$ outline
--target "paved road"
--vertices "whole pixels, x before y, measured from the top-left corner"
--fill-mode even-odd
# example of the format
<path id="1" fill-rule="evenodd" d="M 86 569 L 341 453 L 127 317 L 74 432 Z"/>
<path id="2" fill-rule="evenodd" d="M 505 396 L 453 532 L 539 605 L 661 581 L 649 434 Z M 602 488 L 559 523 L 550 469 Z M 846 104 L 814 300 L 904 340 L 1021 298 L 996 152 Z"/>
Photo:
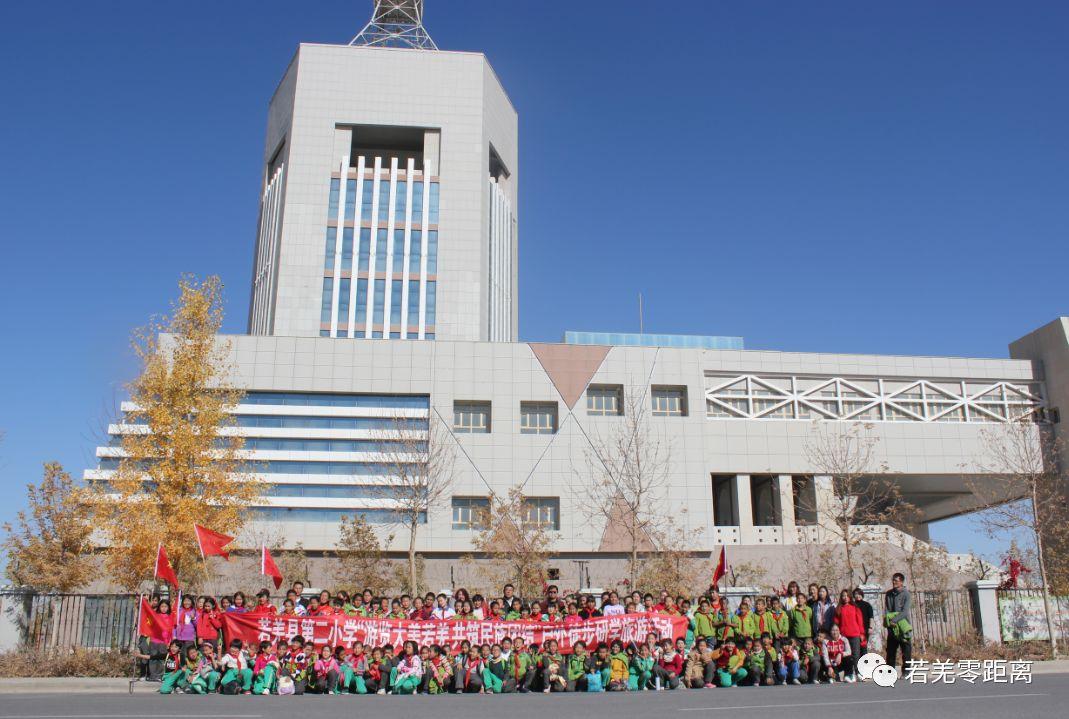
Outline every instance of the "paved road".
<path id="1" fill-rule="evenodd" d="M 586 694 L 467 696 L 335 696 L 273 697 L 198 696 L 29 694 L 0 696 L 0 719 L 242 719 L 343 718 L 373 713 L 376 719 L 404 719 L 422 715 L 432 719 L 479 719 L 508 713 L 509 719 L 541 719 L 577 716 L 619 719 L 692 719 L 728 717 L 763 719 L 787 708 L 824 719 L 920 719 L 931 717 L 942 719 L 1026 719 L 1065 716 L 1069 700 L 1069 674 L 1037 675 L 1030 684 L 899 685 L 893 688 L 850 685 L 722 689 L 616 694 Z"/>

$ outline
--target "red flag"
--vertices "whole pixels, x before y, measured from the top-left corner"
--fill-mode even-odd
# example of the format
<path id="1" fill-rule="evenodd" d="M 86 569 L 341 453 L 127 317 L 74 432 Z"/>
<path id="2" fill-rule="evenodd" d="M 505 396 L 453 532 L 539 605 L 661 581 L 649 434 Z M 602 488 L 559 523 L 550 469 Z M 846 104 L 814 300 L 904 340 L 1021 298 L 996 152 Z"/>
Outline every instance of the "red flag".
<path id="1" fill-rule="evenodd" d="M 262 566 L 261 573 L 272 578 L 276 589 L 280 587 L 283 581 L 283 577 L 275 562 L 268 551 L 265 545 L 262 545 Z"/>
<path id="2" fill-rule="evenodd" d="M 726 575 L 726 546 L 722 546 L 720 555 L 716 566 L 714 570 L 711 586 L 718 587 L 719 581 Z"/>
<path id="3" fill-rule="evenodd" d="M 158 546 L 158 550 L 154 572 L 154 578 L 161 578 L 168 582 L 177 589 L 180 586 L 176 574 L 171 565 L 165 549 L 161 542 Z"/>
<path id="4" fill-rule="evenodd" d="M 173 616 L 168 614 L 160 614 L 152 609 L 146 597 L 142 595 L 140 599 L 139 626 L 139 634 L 161 643 L 168 643 L 173 635 Z"/>
<path id="5" fill-rule="evenodd" d="M 229 560 L 229 553 L 223 550 L 225 546 L 234 540 L 234 538 L 208 529 L 194 523 L 194 527 L 202 558 L 208 556 L 221 556 L 225 559 Z"/>

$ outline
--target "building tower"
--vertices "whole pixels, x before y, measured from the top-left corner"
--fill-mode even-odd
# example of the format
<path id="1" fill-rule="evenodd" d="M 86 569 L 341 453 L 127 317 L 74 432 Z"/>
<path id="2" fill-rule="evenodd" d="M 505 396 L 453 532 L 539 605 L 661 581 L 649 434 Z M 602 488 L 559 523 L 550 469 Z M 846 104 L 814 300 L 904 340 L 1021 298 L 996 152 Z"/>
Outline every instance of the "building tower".
<path id="1" fill-rule="evenodd" d="M 496 75 L 482 53 L 439 51 L 422 26 L 423 1 L 378 0 L 371 23 L 348 45 L 301 44 L 270 101 L 249 324 L 249 334 L 363 339 L 515 341 L 517 333 L 517 259 L 518 117 Z"/>

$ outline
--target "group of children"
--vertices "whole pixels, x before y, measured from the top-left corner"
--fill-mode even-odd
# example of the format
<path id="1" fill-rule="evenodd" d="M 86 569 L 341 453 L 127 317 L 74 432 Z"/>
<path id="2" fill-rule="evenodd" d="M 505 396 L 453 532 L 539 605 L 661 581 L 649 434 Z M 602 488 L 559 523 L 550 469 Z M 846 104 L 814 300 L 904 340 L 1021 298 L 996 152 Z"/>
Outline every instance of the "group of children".
<path id="1" fill-rule="evenodd" d="M 501 598 L 490 601 L 461 589 L 452 594 L 376 599 L 371 593 L 305 596 L 299 582 L 289 591 L 281 609 L 272 604 L 268 590 L 259 592 L 254 606 L 248 607 L 242 592 L 222 599 L 183 597 L 175 614 L 175 635 L 168 647 L 142 639 L 140 653 L 148 679 L 159 679 L 161 693 L 296 694 L 405 694 L 635 691 L 855 681 L 854 664 L 867 644 L 873 610 L 859 590 L 841 592 L 839 604 L 831 603 L 826 587 L 811 586 L 807 596 L 792 581 L 783 594 L 742 599 L 733 611 L 713 587 L 695 602 L 663 593 L 659 599 L 635 592 L 622 602 L 616 592 L 604 592 L 599 603 L 594 596 L 559 598 L 556 587 L 549 587 L 545 599 L 523 601 L 508 584 Z M 471 620 L 523 620 L 566 623 L 636 612 L 655 612 L 688 618 L 687 636 L 674 639 L 650 633 L 642 643 L 611 642 L 588 646 L 579 641 L 564 655 L 554 640 L 528 644 L 517 636 L 492 644 L 462 643 L 455 648 L 406 642 L 401 646 L 315 646 L 302 637 L 250 645 L 235 638 L 223 647 L 221 614 L 229 611 L 288 616 L 344 615 L 432 621 Z M 171 613 L 167 599 L 153 598 L 156 612 Z"/>

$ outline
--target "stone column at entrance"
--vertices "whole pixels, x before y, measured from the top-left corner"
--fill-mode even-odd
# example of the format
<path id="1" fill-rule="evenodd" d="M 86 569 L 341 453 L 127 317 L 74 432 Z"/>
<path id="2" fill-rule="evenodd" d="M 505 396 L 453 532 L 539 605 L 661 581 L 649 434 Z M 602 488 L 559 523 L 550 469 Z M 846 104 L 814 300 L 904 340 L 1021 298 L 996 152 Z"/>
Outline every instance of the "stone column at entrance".
<path id="1" fill-rule="evenodd" d="M 794 508 L 793 475 L 778 475 L 776 484 L 777 494 L 778 515 L 781 523 L 783 544 L 797 544 L 796 520 Z"/>
<path id="2" fill-rule="evenodd" d="M 754 530 L 750 475 L 746 474 L 736 475 L 734 482 L 736 506 L 738 514 L 740 545 L 757 544 Z"/>
<path id="3" fill-rule="evenodd" d="M 867 650 L 882 653 L 885 647 L 885 640 L 886 630 L 883 625 L 884 609 L 884 588 L 877 584 L 860 585 L 866 601 L 873 607 L 873 617 L 871 625 Z"/>
<path id="4" fill-rule="evenodd" d="M 995 643 L 1002 643 L 1001 628 L 998 603 L 998 591 L 999 581 L 990 579 L 970 581 L 966 584 L 971 596 L 973 608 L 974 618 L 979 625 L 979 630 L 985 641 Z"/>
<path id="5" fill-rule="evenodd" d="M 721 597 L 727 601 L 728 608 L 732 611 L 737 610 L 741 601 L 745 597 L 750 597 L 761 594 L 761 590 L 755 587 L 727 587 L 720 590 Z"/>

